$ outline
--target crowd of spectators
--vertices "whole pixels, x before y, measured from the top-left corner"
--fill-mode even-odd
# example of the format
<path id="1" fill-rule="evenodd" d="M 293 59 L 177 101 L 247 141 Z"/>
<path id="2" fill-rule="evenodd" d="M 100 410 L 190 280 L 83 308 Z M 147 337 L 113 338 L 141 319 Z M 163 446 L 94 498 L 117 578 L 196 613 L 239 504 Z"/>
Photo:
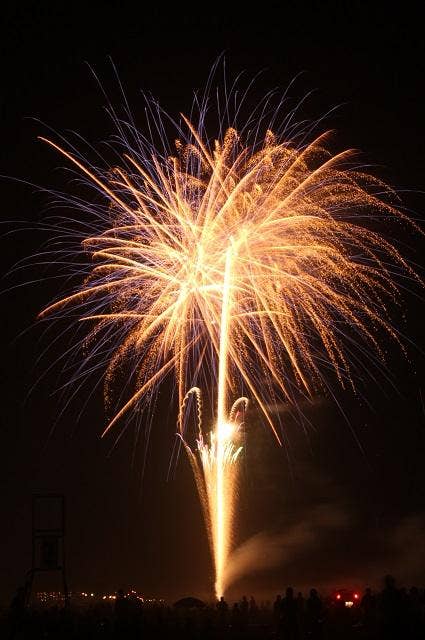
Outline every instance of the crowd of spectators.
<path id="1" fill-rule="evenodd" d="M 146 603 L 118 591 L 114 603 L 101 601 L 84 608 L 74 607 L 71 601 L 67 606 L 56 606 L 42 609 L 27 605 L 23 589 L 18 591 L 8 610 L 4 611 L 0 620 L 0 638 L 14 640 L 104 640 L 120 638 L 124 640 L 181 640 L 243 640 L 275 639 L 280 640 L 325 640 L 357 638 L 367 640 L 419 640 L 425 638 L 425 590 L 416 588 L 398 588 L 392 576 L 386 576 L 382 590 L 376 593 L 367 587 L 358 602 L 349 606 L 330 597 L 322 598 L 315 588 L 305 595 L 288 587 L 283 595 L 277 595 L 274 601 L 257 603 L 254 597 L 243 596 L 240 601 L 229 603 L 223 598 L 209 605 L 192 597 L 170 606 L 165 603 Z"/>

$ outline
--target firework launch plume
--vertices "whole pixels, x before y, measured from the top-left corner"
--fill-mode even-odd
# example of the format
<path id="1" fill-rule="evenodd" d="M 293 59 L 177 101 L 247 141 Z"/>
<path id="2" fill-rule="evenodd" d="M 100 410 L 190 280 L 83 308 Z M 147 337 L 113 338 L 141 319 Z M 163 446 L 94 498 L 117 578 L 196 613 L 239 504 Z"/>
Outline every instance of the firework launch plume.
<path id="1" fill-rule="evenodd" d="M 108 347 L 108 363 L 105 375 L 105 398 L 111 400 L 116 372 L 131 363 L 136 380 L 132 396 L 124 401 L 106 427 L 105 434 L 142 405 L 170 373 L 174 371 L 179 403 L 178 429 L 192 463 L 205 516 L 215 564 L 217 596 L 226 589 L 226 564 L 231 548 L 240 455 L 239 429 L 247 397 L 236 400 L 241 391 L 258 406 L 279 442 L 283 437 L 267 408 L 279 399 L 293 403 L 296 389 L 309 396 L 323 385 L 323 371 L 333 370 L 343 387 L 352 384 L 351 361 L 347 344 L 366 344 L 378 357 L 382 355 L 376 336 L 383 332 L 398 339 L 388 319 L 385 303 L 398 295 L 393 280 L 393 268 L 409 269 L 395 247 L 364 222 L 369 217 L 405 219 L 393 205 L 394 195 L 384 184 L 353 165 L 354 152 L 330 153 L 330 132 L 302 145 L 268 130 L 251 136 L 230 126 L 211 141 L 200 118 L 198 126 L 183 115 L 174 153 L 165 153 L 139 138 L 139 145 L 128 145 L 120 165 L 103 171 L 88 164 L 74 151 L 45 139 L 81 173 L 97 192 L 93 203 L 84 203 L 84 216 L 91 216 L 89 233 L 81 241 L 90 268 L 78 289 L 42 310 L 41 318 L 73 311 L 87 324 L 91 344 L 104 339 Z M 196 446 L 188 444 L 185 407 L 192 396 L 197 397 L 198 433 Z M 214 393 L 216 414 L 213 424 L 201 425 L 201 390 Z"/>

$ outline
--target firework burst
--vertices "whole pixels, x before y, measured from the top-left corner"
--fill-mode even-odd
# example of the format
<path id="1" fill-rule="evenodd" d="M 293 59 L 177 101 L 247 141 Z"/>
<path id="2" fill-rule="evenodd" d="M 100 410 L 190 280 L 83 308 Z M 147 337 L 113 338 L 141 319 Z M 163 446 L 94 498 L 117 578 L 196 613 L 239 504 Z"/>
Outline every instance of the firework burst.
<path id="1" fill-rule="evenodd" d="M 332 368 L 343 387 L 352 383 L 347 342 L 367 344 L 377 356 L 382 355 L 375 335 L 383 331 L 397 340 L 397 335 L 387 318 L 385 301 L 398 295 L 393 280 L 393 268 L 409 269 L 396 249 L 378 233 L 361 224 L 367 217 L 405 219 L 392 204 L 394 194 L 382 183 L 354 166 L 352 150 L 333 155 L 329 150 L 329 132 L 300 146 L 267 130 L 259 141 L 258 130 L 251 140 L 230 126 L 213 142 L 206 137 L 203 125 L 197 126 L 183 116 L 174 154 L 164 154 L 140 138 L 138 147 L 128 146 L 120 166 L 104 171 L 89 166 L 76 154 L 46 139 L 78 169 L 102 197 L 107 206 L 84 205 L 86 214 L 92 216 L 99 229 L 81 240 L 84 251 L 90 259 L 88 275 L 78 289 L 47 307 L 40 315 L 44 317 L 74 310 L 89 326 L 90 341 L 101 341 L 106 334 L 110 347 L 105 378 L 105 396 L 108 402 L 113 392 L 115 373 L 128 362 L 135 363 L 136 381 L 132 395 L 119 408 L 105 429 L 105 433 L 153 394 L 163 379 L 173 370 L 179 394 L 179 431 L 191 460 L 203 506 L 216 568 L 216 594 L 221 595 L 226 587 L 225 568 L 230 550 L 237 479 L 239 409 L 247 403 L 243 397 L 230 409 L 241 388 L 256 403 L 279 441 L 282 437 L 268 409 L 278 396 L 292 403 L 296 388 L 309 395 L 323 384 L 323 372 Z M 198 398 L 198 439 L 195 453 L 188 445 L 185 433 L 186 400 L 193 394 Z M 216 417 L 207 437 L 202 434 L 200 388 L 215 392 Z"/>

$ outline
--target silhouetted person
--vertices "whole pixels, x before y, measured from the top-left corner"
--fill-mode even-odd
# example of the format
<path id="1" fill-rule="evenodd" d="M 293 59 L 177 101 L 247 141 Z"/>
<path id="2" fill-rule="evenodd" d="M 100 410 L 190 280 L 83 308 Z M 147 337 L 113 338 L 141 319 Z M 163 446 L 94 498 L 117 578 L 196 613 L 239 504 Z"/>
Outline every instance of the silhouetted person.
<path id="1" fill-rule="evenodd" d="M 376 622 L 376 599 L 372 592 L 371 588 L 365 588 L 365 592 L 361 600 L 360 606 L 362 617 L 362 621 L 365 631 L 370 635 L 374 630 Z"/>
<path id="2" fill-rule="evenodd" d="M 247 617 L 249 610 L 249 603 L 246 596 L 244 595 L 242 598 L 240 605 L 240 609 L 242 613 L 245 617 Z"/>
<path id="3" fill-rule="evenodd" d="M 14 613 L 18 615 L 22 615 L 25 610 L 25 587 L 19 587 L 16 592 L 12 600 L 10 605 L 10 609 L 11 613 Z"/>
<path id="4" fill-rule="evenodd" d="M 308 638 L 314 640 L 322 638 L 323 621 L 324 611 L 322 602 L 316 589 L 312 588 L 310 591 L 309 597 L 306 602 L 306 633 Z"/>
<path id="5" fill-rule="evenodd" d="M 277 629 L 279 628 L 282 615 L 282 595 L 278 594 L 273 604 L 273 616 L 275 628 Z"/>
<path id="6" fill-rule="evenodd" d="M 130 627 L 130 604 L 128 600 L 125 596 L 124 591 L 121 589 L 117 591 L 114 608 L 115 620 L 115 632 L 117 637 L 121 638 L 121 637 L 125 638 L 129 635 Z"/>
<path id="7" fill-rule="evenodd" d="M 217 606 L 217 610 L 221 613 L 227 613 L 228 609 L 228 605 L 224 598 L 224 596 L 221 596 L 216 606 Z"/>
<path id="8" fill-rule="evenodd" d="M 295 600 L 292 587 L 288 587 L 286 590 L 286 595 L 282 602 L 282 613 L 281 626 L 284 640 L 298 640 L 299 636 L 299 625 L 297 601 Z"/>
<path id="9" fill-rule="evenodd" d="M 392 576 L 387 575 L 384 580 L 385 585 L 381 595 L 380 603 L 381 625 L 382 636 L 383 640 L 403 640 L 406 636 L 406 629 L 404 629 L 403 612 L 403 608 L 401 595 L 395 584 L 395 580 Z"/>
<path id="10" fill-rule="evenodd" d="M 258 612 L 258 608 L 255 600 L 253 596 L 250 597 L 249 606 L 249 614 L 252 620 L 256 618 Z"/>
<path id="11" fill-rule="evenodd" d="M 25 613 L 25 608 L 26 592 L 24 587 L 19 587 L 16 592 L 11 602 L 10 607 L 9 613 L 10 627 L 10 638 L 15 638 L 15 636 L 19 636 L 24 625 Z"/>
<path id="12" fill-rule="evenodd" d="M 243 596 L 239 606 L 241 615 L 241 622 L 243 630 L 245 630 L 248 624 L 249 616 L 249 604 L 248 600 L 246 596 Z"/>
<path id="13" fill-rule="evenodd" d="M 413 586 L 409 591 L 408 600 L 408 609 L 407 613 L 409 622 L 410 638 L 413 640 L 418 640 L 424 637 L 424 624 L 425 620 L 422 611 L 422 603 L 419 591 L 417 587 Z"/>
<path id="14" fill-rule="evenodd" d="M 239 606 L 238 603 L 234 603 L 231 614 L 231 623 L 233 631 L 238 635 L 242 631 L 243 627 L 243 615 Z"/>
<path id="15" fill-rule="evenodd" d="M 372 591 L 370 587 L 367 587 L 361 601 L 361 605 L 360 605 L 363 610 L 367 612 L 374 608 L 376 605 L 375 597 L 373 596 Z"/>
<path id="16" fill-rule="evenodd" d="M 229 607 L 223 596 L 221 596 L 216 606 L 219 616 L 219 624 L 222 628 L 226 625 L 228 612 Z"/>

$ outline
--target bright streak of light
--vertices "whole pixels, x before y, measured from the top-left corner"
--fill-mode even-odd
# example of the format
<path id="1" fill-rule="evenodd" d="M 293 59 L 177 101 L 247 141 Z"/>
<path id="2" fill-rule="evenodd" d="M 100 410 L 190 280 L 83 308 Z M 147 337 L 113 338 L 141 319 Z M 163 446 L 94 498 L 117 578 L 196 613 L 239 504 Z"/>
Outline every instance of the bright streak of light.
<path id="1" fill-rule="evenodd" d="M 223 576 L 229 551 L 229 544 L 231 532 L 231 521 L 227 514 L 233 510 L 233 505 L 229 503 L 234 500 L 234 488 L 226 482 L 225 465 L 224 461 L 227 447 L 231 444 L 230 436 L 232 432 L 231 424 L 225 422 L 226 414 L 227 368 L 228 356 L 231 302 L 231 284 L 233 249 L 230 245 L 226 251 L 226 256 L 223 285 L 220 332 L 217 414 L 217 421 L 215 438 L 217 459 L 216 464 L 216 512 L 213 516 L 214 521 L 213 525 L 216 530 L 214 537 L 214 552 L 216 571 L 215 591 L 219 598 L 224 592 Z"/>

